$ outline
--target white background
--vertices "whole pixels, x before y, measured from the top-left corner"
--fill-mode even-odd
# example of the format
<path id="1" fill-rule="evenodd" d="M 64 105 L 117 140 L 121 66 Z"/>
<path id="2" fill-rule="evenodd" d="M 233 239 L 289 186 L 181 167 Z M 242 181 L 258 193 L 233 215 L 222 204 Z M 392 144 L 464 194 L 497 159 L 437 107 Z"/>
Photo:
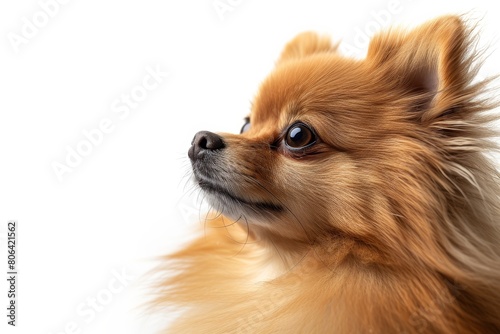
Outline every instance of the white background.
<path id="1" fill-rule="evenodd" d="M 9 219 L 19 220 L 18 327 L 6 326 L 7 285 L 3 277 L 0 285 L 1 333 L 152 333 L 169 317 L 152 317 L 140 307 L 146 299 L 148 280 L 147 270 L 154 264 L 153 259 L 174 249 L 189 238 L 203 212 L 189 179 L 188 147 L 195 132 L 199 130 L 238 132 L 260 82 L 270 70 L 284 44 L 298 32 L 310 29 L 329 34 L 360 58 L 366 50 L 364 34 L 371 35 L 374 28 L 398 24 L 412 26 L 441 14 L 468 13 L 473 17 L 482 17 L 483 45 L 489 45 L 491 54 L 481 75 L 500 73 L 499 28 L 500 13 L 495 1 L 289 1 L 223 0 L 231 9 L 219 15 L 212 0 L 195 1 L 123 0 L 69 0 L 44 22 L 40 3 L 34 0 L 17 0 L 0 3 L 0 194 L 1 278 L 6 272 L 5 228 Z M 98 128 L 102 119 L 110 119 L 115 126 L 79 164 L 59 180 L 52 166 L 55 161 L 65 165 L 67 147 L 74 149 L 85 139 L 83 132 Z M 113 111 L 123 94 L 136 93 L 148 73 L 146 67 L 169 73 L 123 120 Z M 33 23 L 33 16 L 45 25 L 15 48 L 12 35 L 23 36 L 24 17 Z M 114 280 L 117 272 L 124 272 L 128 277 L 124 283 Z M 92 311 L 88 302 L 97 297 L 99 311 Z"/>

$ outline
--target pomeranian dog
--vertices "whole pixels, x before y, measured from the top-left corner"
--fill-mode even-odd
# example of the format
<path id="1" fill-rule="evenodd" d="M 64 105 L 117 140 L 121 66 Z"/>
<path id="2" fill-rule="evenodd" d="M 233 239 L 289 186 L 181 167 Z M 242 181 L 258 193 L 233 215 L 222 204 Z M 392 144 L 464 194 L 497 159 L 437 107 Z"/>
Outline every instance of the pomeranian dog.
<path id="1" fill-rule="evenodd" d="M 426 23 L 412 30 L 393 29 L 376 35 L 371 41 L 366 57 L 361 60 L 344 58 L 329 39 L 310 32 L 300 34 L 286 45 L 273 71 L 262 84 L 240 134 L 219 134 L 203 131 L 196 134 L 188 153 L 196 182 L 216 212 L 206 221 L 198 239 L 176 253 L 166 257 L 164 278 L 159 286 L 157 303 L 182 313 L 167 329 L 171 333 L 500 333 L 500 179 L 488 153 L 497 148 L 492 140 L 497 134 L 490 125 L 497 117 L 490 111 L 497 105 L 485 96 L 491 79 L 475 81 L 480 59 L 474 28 L 468 26 L 461 17 L 445 16 Z"/>

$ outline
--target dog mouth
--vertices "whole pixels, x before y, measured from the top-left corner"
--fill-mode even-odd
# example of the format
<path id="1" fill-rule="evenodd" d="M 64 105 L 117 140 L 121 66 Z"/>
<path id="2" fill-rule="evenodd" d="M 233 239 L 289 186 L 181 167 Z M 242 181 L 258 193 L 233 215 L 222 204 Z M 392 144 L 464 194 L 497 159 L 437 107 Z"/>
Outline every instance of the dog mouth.
<path id="1" fill-rule="evenodd" d="M 283 211 L 283 207 L 281 205 L 265 201 L 257 201 L 249 200 L 235 194 L 224 186 L 223 186 L 218 182 L 202 175 L 194 169 L 194 175 L 196 180 L 201 189 L 210 196 L 215 198 L 218 203 L 222 204 L 223 208 L 231 208 L 235 207 L 251 209 L 253 211 L 264 212 L 262 211 L 273 212 L 279 212 Z"/>

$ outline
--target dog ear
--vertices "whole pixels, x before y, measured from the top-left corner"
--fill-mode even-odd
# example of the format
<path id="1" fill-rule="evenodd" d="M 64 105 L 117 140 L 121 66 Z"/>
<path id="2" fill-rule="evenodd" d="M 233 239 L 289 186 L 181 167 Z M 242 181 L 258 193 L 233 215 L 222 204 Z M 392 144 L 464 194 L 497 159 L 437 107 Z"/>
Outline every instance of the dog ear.
<path id="1" fill-rule="evenodd" d="M 477 55 L 470 42 L 471 32 L 460 18 L 456 16 L 445 16 L 429 22 L 409 32 L 399 30 L 386 32 L 375 36 L 370 43 L 366 60 L 377 69 L 385 82 L 389 83 L 392 87 L 402 90 L 413 103 L 416 110 L 422 111 L 420 119 L 424 122 L 429 122 L 441 117 L 466 111 L 480 87 L 471 84 L 477 70 L 473 63 Z"/>
<path id="2" fill-rule="evenodd" d="M 325 36 L 321 36 L 313 32 L 304 32 L 299 34 L 289 42 L 286 45 L 279 58 L 278 63 L 279 63 L 293 59 L 298 59 L 306 57 L 313 54 L 325 52 L 335 52 L 338 46 L 338 44 L 333 45 L 329 37 Z"/>

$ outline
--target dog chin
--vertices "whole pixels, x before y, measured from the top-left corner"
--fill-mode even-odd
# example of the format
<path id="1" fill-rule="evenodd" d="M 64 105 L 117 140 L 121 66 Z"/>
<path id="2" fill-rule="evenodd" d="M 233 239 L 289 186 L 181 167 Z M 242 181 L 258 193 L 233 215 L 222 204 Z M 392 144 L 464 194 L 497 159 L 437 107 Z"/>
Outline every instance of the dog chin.
<path id="1" fill-rule="evenodd" d="M 235 194 L 229 190 L 215 183 L 196 176 L 195 178 L 202 191 L 206 194 L 208 203 L 216 210 L 234 221 L 250 219 L 255 220 L 269 219 L 283 211 L 283 206 L 265 201 L 253 200 L 246 199 L 245 197 Z"/>

